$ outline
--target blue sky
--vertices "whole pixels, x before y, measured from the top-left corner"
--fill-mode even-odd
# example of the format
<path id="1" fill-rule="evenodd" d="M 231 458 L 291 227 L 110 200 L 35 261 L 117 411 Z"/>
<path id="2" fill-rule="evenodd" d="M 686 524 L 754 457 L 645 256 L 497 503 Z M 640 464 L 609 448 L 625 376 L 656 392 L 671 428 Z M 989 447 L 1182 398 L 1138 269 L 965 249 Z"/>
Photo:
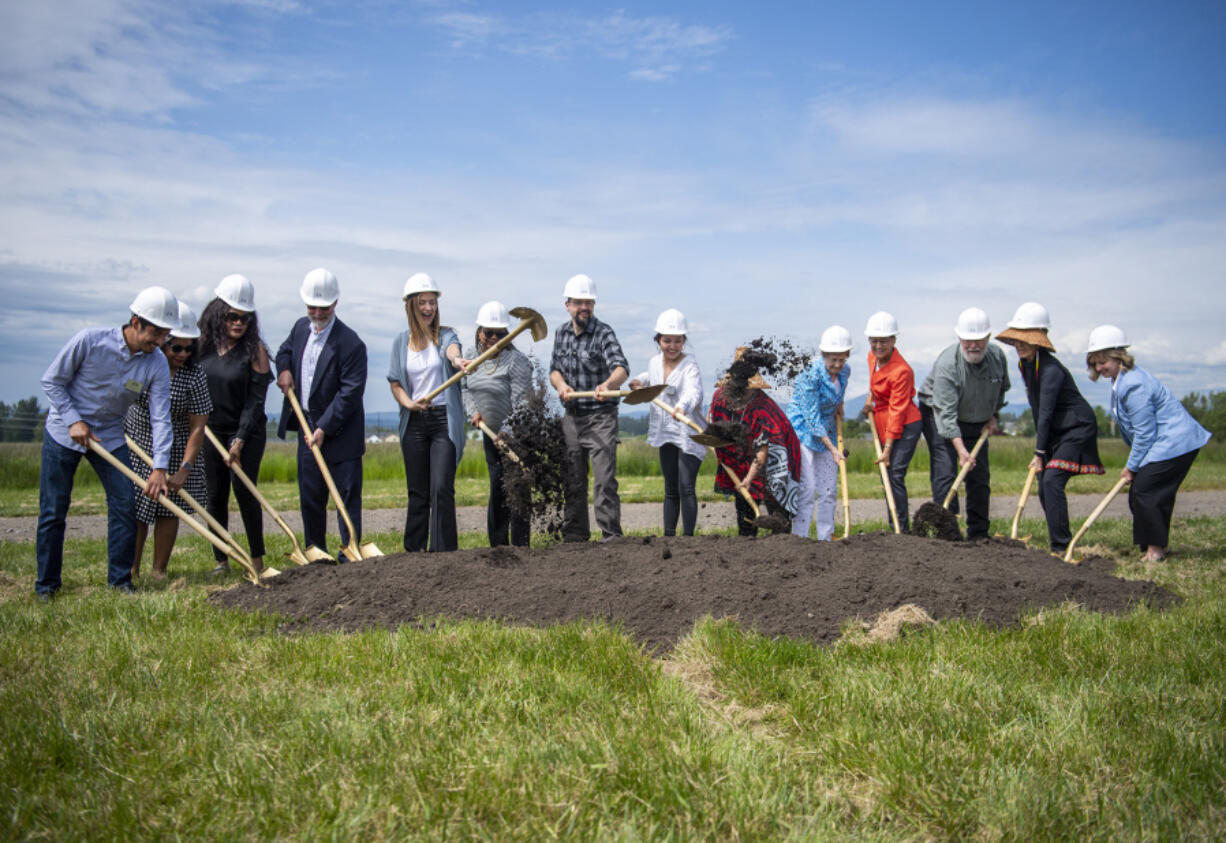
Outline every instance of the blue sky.
<path id="1" fill-rule="evenodd" d="M 999 330 L 1023 300 L 1040 300 L 1053 312 L 1055 344 L 1078 373 L 1088 330 L 1106 321 L 1126 328 L 1140 362 L 1178 392 L 1226 389 L 1226 55 L 1226 5 L 1215 3 L 658 3 L 638 5 L 412 2 L 53 0 L 0 5 L 0 278 L 7 300 L 0 317 L 1 401 L 39 394 L 38 378 L 61 344 L 80 326 L 120 323 L 136 290 L 157 282 L 201 307 L 222 275 L 241 271 L 254 281 L 266 341 L 277 346 L 302 310 L 296 286 L 311 267 L 328 266 L 341 278 L 340 315 L 366 339 L 370 352 L 369 410 L 393 408 L 384 378 L 391 339 L 404 325 L 398 292 L 409 274 L 429 271 L 443 287 L 442 316 L 467 336 L 478 306 L 489 299 L 534 307 L 554 326 L 565 317 L 560 293 L 566 277 L 584 271 L 599 285 L 598 315 L 614 326 L 635 369 L 645 369 L 655 314 L 674 306 L 690 317 L 692 345 L 709 384 L 744 340 L 770 334 L 812 345 L 828 324 L 845 324 L 858 338 L 871 312 L 891 309 L 903 325 L 898 346 L 923 378 L 964 306 L 983 306 Z M 865 391 L 864 343 L 853 351 L 851 395 Z M 1106 403 L 1105 388 L 1080 379 L 1091 403 Z"/>

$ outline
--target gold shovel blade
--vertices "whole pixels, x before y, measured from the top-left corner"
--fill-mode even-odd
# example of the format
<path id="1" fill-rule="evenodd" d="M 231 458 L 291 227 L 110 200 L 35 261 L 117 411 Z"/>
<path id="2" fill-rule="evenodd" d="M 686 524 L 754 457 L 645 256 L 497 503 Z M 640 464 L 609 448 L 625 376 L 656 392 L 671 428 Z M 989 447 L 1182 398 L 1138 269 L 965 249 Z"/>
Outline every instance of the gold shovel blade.
<path id="1" fill-rule="evenodd" d="M 329 562 L 334 563 L 336 560 L 324 551 L 313 545 L 310 545 L 305 549 L 304 554 L 308 562 Z"/>
<path id="2" fill-rule="evenodd" d="M 733 444 L 732 442 L 721 438 L 712 434 L 700 433 L 690 435 L 691 440 L 701 445 L 716 448 L 722 448 Z"/>
<path id="3" fill-rule="evenodd" d="M 534 309 L 526 307 L 515 307 L 510 310 L 509 314 L 514 317 L 521 320 L 531 320 L 528 330 L 529 330 L 534 341 L 539 342 L 547 337 L 548 331 L 544 318 Z"/>
<path id="4" fill-rule="evenodd" d="M 360 545 L 359 550 L 363 559 L 380 557 L 386 555 L 372 542 L 367 542 Z"/>
<path id="5" fill-rule="evenodd" d="M 644 403 L 648 403 L 652 401 L 665 391 L 667 384 L 658 384 L 660 385 L 651 386 L 638 389 L 632 391 L 622 399 L 624 404 L 631 405 L 636 405 Z"/>

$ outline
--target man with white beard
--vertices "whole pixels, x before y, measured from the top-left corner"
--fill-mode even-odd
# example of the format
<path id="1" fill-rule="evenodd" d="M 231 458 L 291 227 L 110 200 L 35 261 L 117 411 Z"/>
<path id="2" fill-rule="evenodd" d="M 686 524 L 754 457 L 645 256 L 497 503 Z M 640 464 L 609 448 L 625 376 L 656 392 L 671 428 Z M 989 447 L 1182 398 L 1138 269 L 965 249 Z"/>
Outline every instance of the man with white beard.
<path id="1" fill-rule="evenodd" d="M 971 307 L 959 314 L 955 331 L 958 341 L 941 352 L 917 394 L 922 423 L 922 431 L 930 452 L 930 478 L 933 497 L 938 503 L 944 499 L 961 467 L 969 463 L 972 467 L 966 477 L 968 540 L 989 537 L 990 474 L 987 442 L 975 459 L 969 454 L 982 432 L 989 435 L 997 429 L 997 418 L 1010 385 L 1005 354 L 999 347 L 989 344 L 991 332 L 988 316 L 982 309 Z M 949 508 L 956 513 L 960 510 L 956 495 Z"/>
<path id="2" fill-rule="evenodd" d="M 326 551 L 326 508 L 329 492 L 310 448 L 318 445 L 357 534 L 351 540 L 356 544 L 361 538 L 362 457 L 365 450 L 364 391 L 367 378 L 367 350 L 359 336 L 335 315 L 340 288 L 336 276 L 323 267 L 307 273 L 299 292 L 308 314 L 298 320 L 276 354 L 277 385 L 286 396 L 293 389 L 312 429 L 310 437 L 298 432 L 297 468 L 303 529 L 307 543 Z M 287 430 L 298 430 L 299 424 L 287 397 L 283 405 L 277 436 L 285 438 Z M 342 547 L 351 544 L 346 523 L 337 514 Z"/>

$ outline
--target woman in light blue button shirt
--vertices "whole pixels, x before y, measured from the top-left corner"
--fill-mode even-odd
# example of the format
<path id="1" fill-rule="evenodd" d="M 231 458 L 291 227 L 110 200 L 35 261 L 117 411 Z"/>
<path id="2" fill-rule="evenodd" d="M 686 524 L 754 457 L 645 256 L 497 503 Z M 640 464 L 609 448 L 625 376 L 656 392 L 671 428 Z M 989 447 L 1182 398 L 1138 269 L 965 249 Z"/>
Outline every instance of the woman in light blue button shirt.
<path id="1" fill-rule="evenodd" d="M 1102 325 L 1091 332 L 1086 359 L 1092 381 L 1105 376 L 1112 379 L 1112 412 L 1124 440 L 1132 449 L 1120 477 L 1130 482 L 1129 503 L 1134 519 L 1133 535 L 1135 544 L 1143 549 L 1146 561 L 1160 561 L 1167 555 L 1170 523 L 1178 488 L 1187 474 L 1199 450 L 1212 435 L 1198 424 L 1175 397 L 1149 373 L 1136 366 L 1123 330 L 1111 325 Z"/>

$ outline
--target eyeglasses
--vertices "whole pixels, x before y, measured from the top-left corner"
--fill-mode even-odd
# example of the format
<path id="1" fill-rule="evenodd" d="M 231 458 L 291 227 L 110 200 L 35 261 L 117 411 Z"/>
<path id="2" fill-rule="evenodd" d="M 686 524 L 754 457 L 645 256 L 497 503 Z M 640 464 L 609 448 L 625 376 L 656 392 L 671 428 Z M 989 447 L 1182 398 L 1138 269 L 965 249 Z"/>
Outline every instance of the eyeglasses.
<path id="1" fill-rule="evenodd" d="M 175 343 L 169 345 L 169 350 L 174 353 L 178 354 L 191 353 L 195 348 L 195 343 L 192 343 L 184 345 Z"/>
<path id="2" fill-rule="evenodd" d="M 508 336 L 509 332 L 506 330 L 494 330 L 483 328 L 482 333 L 487 337 L 496 339 L 500 339 Z"/>
<path id="3" fill-rule="evenodd" d="M 226 313 L 225 317 L 225 321 L 231 323 L 240 323 L 244 324 L 250 321 L 251 317 L 251 313 L 235 312 L 231 311 Z"/>

